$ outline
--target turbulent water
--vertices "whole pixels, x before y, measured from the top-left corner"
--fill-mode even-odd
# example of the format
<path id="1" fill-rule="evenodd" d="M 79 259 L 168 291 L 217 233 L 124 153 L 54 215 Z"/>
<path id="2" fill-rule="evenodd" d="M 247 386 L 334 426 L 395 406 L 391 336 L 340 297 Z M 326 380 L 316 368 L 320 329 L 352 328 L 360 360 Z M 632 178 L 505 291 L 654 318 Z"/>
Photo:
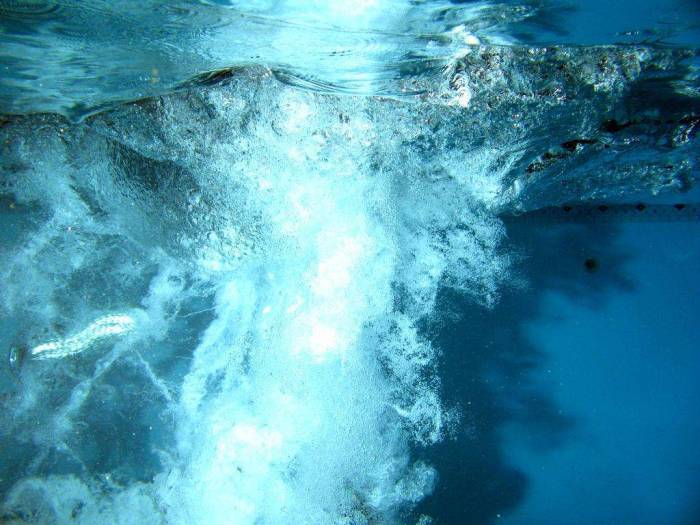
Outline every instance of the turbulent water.
<path id="1" fill-rule="evenodd" d="M 643 192 L 686 192 L 696 183 L 700 108 L 695 49 L 678 43 L 642 42 L 588 46 L 526 42 L 525 27 L 542 27 L 539 4 L 327 2 L 298 5 L 279 2 L 176 4 L 153 3 L 160 18 L 129 2 L 87 7 L 66 3 L 3 2 L 0 146 L 2 237 L 2 344 L 8 352 L 1 385 L 0 476 L 1 519 L 8 523 L 298 524 L 430 523 L 412 510 L 432 492 L 441 474 L 415 452 L 458 434 L 467 407 L 445 405 L 436 368 L 440 356 L 424 327 L 452 322 L 454 315 L 435 306 L 439 290 L 451 289 L 487 307 L 497 304 L 500 291 L 518 281 L 500 215 L 578 201 L 612 201 Z"/>

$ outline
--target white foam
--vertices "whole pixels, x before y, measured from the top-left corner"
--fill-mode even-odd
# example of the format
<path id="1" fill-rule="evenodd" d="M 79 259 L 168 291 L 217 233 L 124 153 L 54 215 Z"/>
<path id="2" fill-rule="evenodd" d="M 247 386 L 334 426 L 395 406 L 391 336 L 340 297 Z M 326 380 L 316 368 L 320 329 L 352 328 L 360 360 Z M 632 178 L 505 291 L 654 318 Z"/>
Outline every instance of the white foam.
<path id="1" fill-rule="evenodd" d="M 144 523 L 160 520 L 170 524 L 268 524 L 391 523 L 432 491 L 437 477 L 431 466 L 411 460 L 410 446 L 439 442 L 457 418 L 443 403 L 435 373 L 436 351 L 415 327 L 419 320 L 432 312 L 440 283 L 462 289 L 487 302 L 492 301 L 505 266 L 497 251 L 500 225 L 473 205 L 490 156 L 462 167 L 470 173 L 438 182 L 406 168 L 424 162 L 404 147 L 427 121 L 406 108 L 385 106 L 378 100 L 323 97 L 283 86 L 266 77 L 244 80 L 234 91 L 215 89 L 205 96 L 210 112 L 210 124 L 182 133 L 199 115 L 184 98 L 171 98 L 158 122 L 163 152 L 173 148 L 196 182 L 197 198 L 187 197 L 192 230 L 169 232 L 181 239 L 178 257 L 168 254 L 159 237 L 140 243 L 141 227 L 154 232 L 148 202 L 160 202 L 143 189 L 134 190 L 128 178 L 108 180 L 119 169 L 108 155 L 90 162 L 91 175 L 101 177 L 119 200 L 127 183 L 131 196 L 142 194 L 136 211 L 113 204 L 99 228 L 109 225 L 126 246 L 135 243 L 149 264 L 135 270 L 148 285 L 123 296 L 143 308 L 136 339 L 122 341 L 96 361 L 93 370 L 71 386 L 70 396 L 60 404 L 42 444 L 48 450 L 75 428 L 88 400 L 100 395 L 96 384 L 117 363 L 127 362 L 163 399 L 174 422 L 175 443 L 162 451 L 162 472 L 149 484 L 130 482 L 107 491 L 71 477 L 20 480 L 13 495 L 31 485 L 46 493 L 50 514 L 63 515 L 73 488 L 103 522 L 120 522 L 132 497 Z M 161 377 L 149 350 L 167 344 L 183 303 L 197 297 L 197 290 L 213 290 L 212 319 L 190 346 L 186 373 L 181 378 Z M 31 413 L 49 390 L 29 368 L 24 413 Z M 255 114 L 244 128 L 238 126 L 242 108 Z M 76 268 L 95 264 L 90 248 L 80 249 L 87 255 Z M 93 215 L 84 209 L 77 222 L 86 225 Z M 404 123 L 397 126 L 392 111 L 402 112 Z M 12 511 L 18 504 L 14 496 L 4 503 Z M 98 249 L 106 239 L 98 236 L 91 240 Z M 68 203 L 52 203 L 60 211 Z"/>

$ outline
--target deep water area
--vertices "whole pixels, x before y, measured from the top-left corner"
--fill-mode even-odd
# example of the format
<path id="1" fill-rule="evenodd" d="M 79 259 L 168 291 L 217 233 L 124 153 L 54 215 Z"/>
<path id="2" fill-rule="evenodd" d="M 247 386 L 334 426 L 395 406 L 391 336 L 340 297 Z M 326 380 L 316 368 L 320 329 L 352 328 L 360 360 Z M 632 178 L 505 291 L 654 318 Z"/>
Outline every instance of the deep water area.
<path id="1" fill-rule="evenodd" d="M 68 1 L 0 3 L 0 524 L 393 524 L 693 524 L 700 518 L 700 429 L 695 414 L 700 403 L 699 307 L 700 215 L 698 180 L 700 105 L 697 41 L 700 12 L 693 2 L 671 2 L 662 18 L 655 15 L 659 2 L 639 2 L 636 17 L 601 3 L 396 1 L 329 2 L 223 1 L 84 3 Z"/>

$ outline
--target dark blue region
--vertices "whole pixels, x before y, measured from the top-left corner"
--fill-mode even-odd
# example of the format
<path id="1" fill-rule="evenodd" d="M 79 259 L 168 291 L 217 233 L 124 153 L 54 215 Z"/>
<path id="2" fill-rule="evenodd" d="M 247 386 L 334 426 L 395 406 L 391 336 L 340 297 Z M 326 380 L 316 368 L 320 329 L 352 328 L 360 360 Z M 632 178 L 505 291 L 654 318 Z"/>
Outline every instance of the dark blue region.
<path id="1" fill-rule="evenodd" d="M 526 284 L 507 290 L 498 306 L 489 311 L 448 292 L 442 294 L 442 308 L 462 313 L 462 320 L 448 329 L 435 327 L 435 341 L 443 349 L 442 370 L 445 397 L 463 407 L 463 420 L 455 439 L 426 452 L 442 475 L 434 495 L 419 510 L 434 516 L 437 524 L 599 525 L 646 524 L 690 525 L 700 523 L 700 344 L 700 221 L 533 221 L 511 216 L 507 221 L 510 249 L 520 257 L 515 266 Z"/>

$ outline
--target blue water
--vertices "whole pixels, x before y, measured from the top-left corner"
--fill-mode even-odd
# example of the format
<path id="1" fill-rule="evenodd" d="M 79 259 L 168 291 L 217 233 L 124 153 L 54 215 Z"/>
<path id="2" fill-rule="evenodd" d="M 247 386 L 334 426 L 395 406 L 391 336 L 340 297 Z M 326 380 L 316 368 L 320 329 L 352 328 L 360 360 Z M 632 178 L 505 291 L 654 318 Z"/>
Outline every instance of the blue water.
<path id="1" fill-rule="evenodd" d="M 443 445 L 436 458 L 446 478 L 426 506 L 445 523 L 697 523 L 700 462 L 696 445 L 700 432 L 695 414 L 700 395 L 696 321 L 700 312 L 697 302 L 699 249 L 697 223 L 616 221 L 603 223 L 581 222 L 562 224 L 523 222 L 510 224 L 511 242 L 528 256 L 523 270 L 531 279 L 529 289 L 511 291 L 493 311 L 469 310 L 471 320 L 444 335 L 446 381 L 451 382 L 448 390 L 469 408 L 471 427 L 460 439 Z M 483 351 L 467 353 L 476 326 L 481 326 L 477 347 Z M 594 257 L 600 266 L 594 271 L 587 270 L 584 262 Z"/>
<path id="2" fill-rule="evenodd" d="M 452 1 L 250 1 L 0 1 L 0 524 L 282 525 L 693 524 L 700 522 L 700 333 L 700 211 L 698 130 L 700 126 L 700 11 L 696 2 Z"/>
<path id="3" fill-rule="evenodd" d="M 525 339 L 540 351 L 540 366 L 531 376 L 533 383 L 550 397 L 559 414 L 567 416 L 571 425 L 558 445 L 541 451 L 529 446 L 532 433 L 526 428 L 504 428 L 504 446 L 509 462 L 523 470 L 529 483 L 521 505 L 507 516 L 509 523 L 559 523 L 559 517 L 569 513 L 567 523 L 696 523 L 699 517 L 700 461 L 695 444 L 700 440 L 700 425 L 694 416 L 700 397 L 700 356 L 697 350 L 698 333 L 696 323 L 700 310 L 696 300 L 699 283 L 697 270 L 700 253 L 698 224 L 622 224 L 611 231 L 595 231 L 596 244 L 587 249 L 601 260 L 599 271 L 579 278 L 596 281 L 600 294 L 571 294 L 556 287 L 544 292 L 538 302 L 538 317 L 524 324 Z M 577 247 L 565 242 L 561 249 L 577 252 Z"/>

